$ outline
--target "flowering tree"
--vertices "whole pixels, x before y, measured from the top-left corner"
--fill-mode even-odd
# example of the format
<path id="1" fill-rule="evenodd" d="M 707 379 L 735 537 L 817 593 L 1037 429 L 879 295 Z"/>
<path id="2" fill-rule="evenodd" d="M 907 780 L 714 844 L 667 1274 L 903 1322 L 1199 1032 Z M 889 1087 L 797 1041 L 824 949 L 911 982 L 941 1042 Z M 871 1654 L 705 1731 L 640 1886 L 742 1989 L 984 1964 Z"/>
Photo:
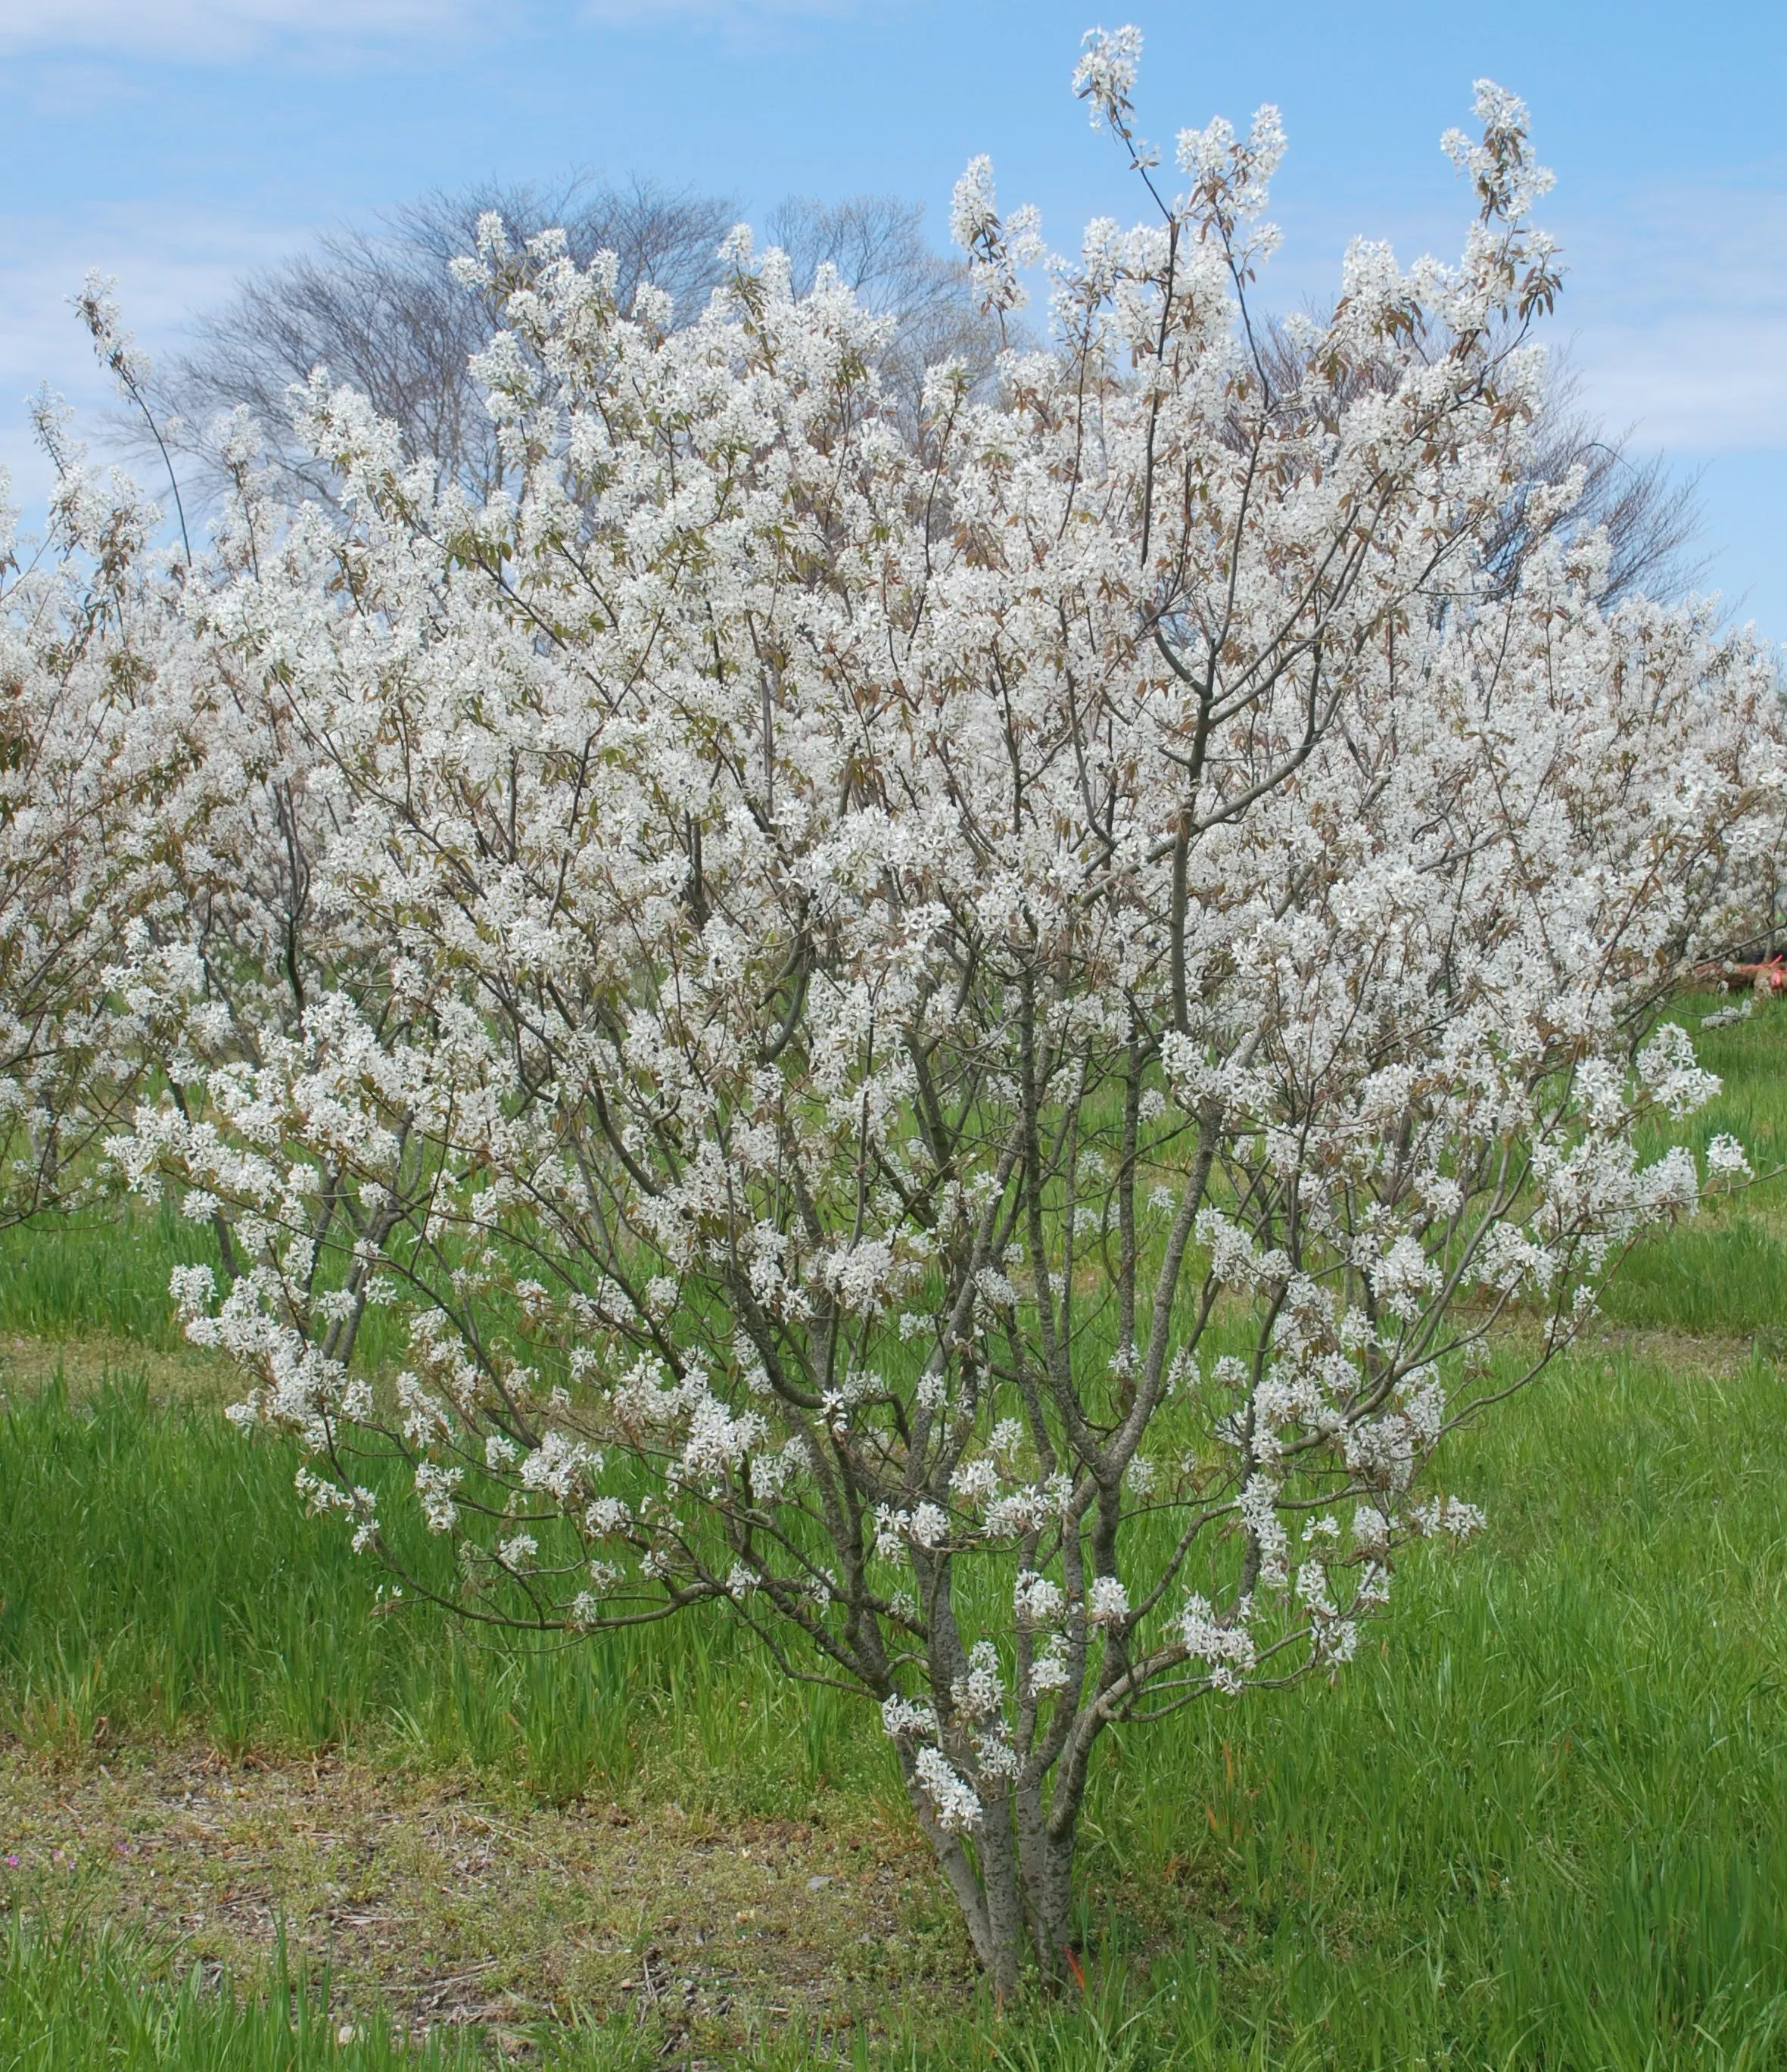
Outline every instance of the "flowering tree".
<path id="1" fill-rule="evenodd" d="M 155 804 L 173 780 L 175 758 L 157 712 L 174 614 L 166 565 L 150 546 L 160 514 L 123 478 L 97 476 L 70 437 L 65 411 L 46 394 L 34 409 L 38 436 L 57 469 L 44 540 L 34 548 L 18 536 L 14 510 L 0 517 L 0 1226 L 73 1198 L 92 1179 L 95 1161 L 83 1156 L 129 1107 L 140 1066 L 128 1018 L 111 993 L 108 974 L 124 952 L 129 923 L 156 898 L 158 858 L 143 833 Z"/>
<path id="2" fill-rule="evenodd" d="M 1641 1165 L 1633 1132 L 1714 1089 L 1655 998 L 1743 901 L 1777 832 L 1784 764 L 1767 663 L 1689 614 L 1596 606 L 1597 540 L 1551 538 L 1529 461 L 1543 364 L 1526 335 L 1557 286 L 1520 104 L 1480 87 L 1481 143 L 1447 140 L 1477 200 L 1459 265 L 1352 247 L 1334 311 L 1267 351 L 1249 308 L 1278 121 L 1181 134 L 1181 195 L 1166 198 L 1130 111 L 1137 39 L 1091 38 L 1077 85 L 1159 203 L 1143 228 L 1092 224 L 1078 260 L 1052 262 L 1054 347 L 1006 355 L 996 398 L 939 368 L 914 429 L 874 373 L 884 326 L 825 272 L 797 298 L 782 255 L 729 241 L 725 284 L 694 322 L 541 239 L 516 256 L 493 221 L 462 270 L 506 314 L 479 367 L 516 492 L 478 506 L 414 468 L 359 398 L 312 380 L 302 429 L 338 477 L 341 528 L 304 515 L 191 608 L 205 694 L 281 750 L 302 841 L 309 982 L 277 985 L 274 935 L 244 931 L 236 980 L 170 970 L 188 1097 L 142 1108 L 120 1158 L 230 1231 L 235 1272 L 176 1277 L 190 1331 L 253 1374 L 242 1415 L 298 1434 L 307 1496 L 388 1554 L 362 1457 L 401 1457 L 430 1526 L 459 1541 L 466 1615 L 577 1631 L 722 1605 L 793 1675 L 837 1682 L 877 1704 L 918 1819 L 999 1989 L 1070 1945 L 1074 1836 L 1095 1745 L 1107 1729 L 1343 1663 L 1411 1537 L 1469 1532 L 1477 1514 L 1419 1478 L 1444 1435 L 1538 1371 L 1579 1326 L 1621 1248 L 1695 1202 L 1701 1180 L 1683 1151 Z M 957 191 L 955 224 L 989 307 L 1016 308 L 1037 238 L 977 161 Z M 375 1371 L 358 1348 L 369 1305 L 406 1325 L 404 1371 Z M 1538 540 L 1510 581 L 1502 548 L 1513 508 Z M 1524 1351 L 1491 1371 L 1491 1334 L 1518 1311 Z"/>
<path id="3" fill-rule="evenodd" d="M 147 1079 L 158 1083 L 175 1112 L 189 1114 L 185 1084 L 216 1056 L 253 1057 L 269 1032 L 298 1024 L 310 989 L 349 986 L 365 972 L 351 930 L 318 939 L 310 927 L 310 861 L 327 824 L 327 808 L 306 790 L 307 751 L 261 687 L 243 697 L 207 641 L 228 619 L 232 584 L 272 575 L 296 584 L 312 574 L 303 525 L 272 522 L 253 430 L 240 416 L 215 428 L 236 491 L 207 560 L 194 561 L 183 524 L 179 552 L 153 547 L 162 514 L 125 476 L 92 468 L 57 399 L 45 394 L 33 411 L 39 437 L 57 471 L 42 543 L 19 541 L 9 512 L 0 553 L 0 1223 L 101 1197 L 108 1175 L 95 1150 Z M 90 275 L 76 308 L 125 397 L 141 409 L 152 372 L 121 324 L 108 282 Z M 236 1265 L 228 1223 L 216 1225 L 226 1270 Z"/>

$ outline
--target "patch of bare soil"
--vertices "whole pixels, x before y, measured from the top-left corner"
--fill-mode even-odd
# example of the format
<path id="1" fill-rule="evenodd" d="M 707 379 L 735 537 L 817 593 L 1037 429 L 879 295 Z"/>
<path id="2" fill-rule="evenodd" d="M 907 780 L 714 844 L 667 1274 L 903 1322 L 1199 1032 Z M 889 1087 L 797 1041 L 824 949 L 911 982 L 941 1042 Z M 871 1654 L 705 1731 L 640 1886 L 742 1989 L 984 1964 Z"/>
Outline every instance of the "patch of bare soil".
<path id="1" fill-rule="evenodd" d="M 1686 1379 L 1727 1379 L 1739 1372 L 1753 1355 L 1776 1358 L 1776 1347 L 1746 1335 L 1699 1335 L 1662 1328 L 1637 1329 L 1603 1326 L 1585 1334 L 1572 1350 L 1578 1361 L 1623 1355 L 1636 1362 L 1670 1370 Z"/>
<path id="2" fill-rule="evenodd" d="M 0 1400 L 9 1390 L 23 1396 L 40 1392 L 60 1379 L 72 1399 L 82 1401 L 97 1394 L 107 1381 L 142 1379 L 153 1398 L 163 1401 L 186 1400 L 223 1405 L 236 1400 L 244 1391 L 240 1372 L 225 1358 L 194 1349 L 161 1350 L 122 1336 L 90 1334 L 68 1338 L 51 1338 L 18 1333 L 0 1334 Z"/>
<path id="3" fill-rule="evenodd" d="M 621 2022 L 702 2057 L 777 2029 L 837 2037 L 889 2001 L 958 2000 L 971 1971 L 965 1940 L 943 1909 L 922 1844 L 870 1821 L 836 1833 L 793 1819 L 720 1825 L 668 1806 L 644 1812 L 587 1803 L 555 1810 L 500 1799 L 468 1778 L 422 1779 L 343 1762 L 230 1765 L 205 1750 L 157 1751 L 72 1772 L 0 1745 L 0 1907 L 114 1922 L 146 1934 L 171 1964 L 216 1963 L 249 1977 L 263 1969 L 282 1927 L 292 1955 L 329 1967 L 334 1997 L 347 2012 L 380 2000 L 416 2034 L 442 2025 L 477 2025 L 520 2048 L 528 2025 Z"/>
<path id="4" fill-rule="evenodd" d="M 1753 1356 L 1775 1359 L 1787 1346 L 1786 1338 L 1779 1347 L 1767 1334 L 1694 1334 L 1670 1328 L 1625 1326 L 1596 1320 L 1558 1355 L 1560 1366 L 1583 1366 L 1623 1358 L 1636 1364 L 1670 1371 L 1683 1379 L 1719 1380 L 1734 1377 Z M 1491 1345 L 1510 1353 L 1535 1358 L 1542 1346 L 1542 1335 L 1528 1318 L 1515 1315 L 1499 1330 Z"/>

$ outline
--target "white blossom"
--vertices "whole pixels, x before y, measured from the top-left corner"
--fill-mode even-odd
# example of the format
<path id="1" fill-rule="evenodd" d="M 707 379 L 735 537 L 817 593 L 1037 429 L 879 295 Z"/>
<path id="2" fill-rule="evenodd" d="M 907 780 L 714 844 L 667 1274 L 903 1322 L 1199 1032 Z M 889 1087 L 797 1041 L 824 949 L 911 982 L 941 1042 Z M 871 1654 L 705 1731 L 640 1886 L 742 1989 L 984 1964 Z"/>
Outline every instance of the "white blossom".
<path id="1" fill-rule="evenodd" d="M 982 1807 L 972 1789 L 936 1748 L 929 1745 L 919 1748 L 914 1758 L 914 1770 L 919 1784 L 932 1808 L 939 1826 L 947 1832 L 975 1830 L 981 1824 Z"/>
<path id="2" fill-rule="evenodd" d="M 1117 1577 L 1104 1575 L 1094 1577 L 1088 1594 L 1088 1619 L 1094 1626 L 1112 1626 L 1124 1624 L 1129 1614 L 1129 1602 L 1124 1585 Z"/>

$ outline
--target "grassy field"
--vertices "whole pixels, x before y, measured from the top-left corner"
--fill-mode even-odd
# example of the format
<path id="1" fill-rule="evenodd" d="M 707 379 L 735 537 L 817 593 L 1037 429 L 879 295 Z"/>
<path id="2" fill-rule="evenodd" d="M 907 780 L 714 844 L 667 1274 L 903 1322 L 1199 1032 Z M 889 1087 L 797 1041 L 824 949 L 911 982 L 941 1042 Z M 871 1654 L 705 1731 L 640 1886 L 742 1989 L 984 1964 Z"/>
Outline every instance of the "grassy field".
<path id="1" fill-rule="evenodd" d="M 227 1377 L 178 1348 L 160 1291 L 190 1230 L 163 1219 L 12 1238 L 0 1261 L 0 2066 L 465 2066 L 507 2060 L 599 2069 L 655 2063 L 1001 2067 L 1747 2068 L 1787 2065 L 1787 1213 L 1769 1184 L 1629 1262 L 1594 1336 L 1452 1457 L 1447 1482 L 1489 1508 L 1485 1541 L 1407 1576 L 1396 1610 L 1336 1686 L 1204 1708 L 1110 1748 L 1090 1805 L 1085 1903 L 1091 1963 L 1085 2002 L 1002 2011 L 986 2005 L 904 1811 L 877 1721 L 838 1700 L 778 1688 L 721 1622 L 698 1621 L 564 1653 L 482 1646 L 435 1618 L 380 1605 L 376 1575 L 296 1509 L 289 1456 L 223 1425 Z M 1776 1011 L 1703 1038 L 1727 1094 L 1695 1130 L 1736 1129 L 1762 1166 L 1787 1156 L 1787 1015 Z"/>

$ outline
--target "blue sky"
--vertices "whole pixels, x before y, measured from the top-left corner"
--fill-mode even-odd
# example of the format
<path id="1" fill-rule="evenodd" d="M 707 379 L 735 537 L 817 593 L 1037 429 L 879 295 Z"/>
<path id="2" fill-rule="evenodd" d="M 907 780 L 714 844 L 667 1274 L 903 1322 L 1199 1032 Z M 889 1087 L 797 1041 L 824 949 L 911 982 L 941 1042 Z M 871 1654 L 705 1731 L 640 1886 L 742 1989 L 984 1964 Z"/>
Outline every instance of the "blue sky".
<path id="1" fill-rule="evenodd" d="M 1035 200 L 1053 240 L 1071 245 L 1087 215 L 1138 212 L 1108 140 L 1095 138 L 1066 83 L 1091 12 L 1084 0 L 0 0 L 0 453 L 28 504 L 43 479 L 24 432 L 23 397 L 46 377 L 83 406 L 102 399 L 64 302 L 89 264 L 117 273 L 129 318 L 152 352 L 253 266 L 300 247 L 318 226 L 366 218 L 424 188 L 492 176 L 551 179 L 573 167 L 654 176 L 733 195 L 747 218 L 787 195 L 891 191 L 922 201 L 940 239 L 951 183 L 970 154 L 992 154 L 1003 201 Z M 1268 0 L 1249 8 L 1134 0 L 1105 21 L 1136 20 L 1147 40 L 1139 100 L 1147 134 L 1277 101 L 1291 137 L 1273 210 L 1287 240 L 1267 281 L 1270 299 L 1292 304 L 1330 286 L 1350 233 L 1391 237 L 1403 258 L 1456 247 L 1466 203 L 1436 145 L 1444 127 L 1468 120 L 1472 79 L 1489 74 L 1529 100 L 1541 154 L 1560 177 L 1546 212 L 1571 269 L 1552 338 L 1572 352 L 1591 404 L 1682 470 L 1703 469 L 1710 585 L 1773 638 L 1787 638 L 1787 13 L 1781 0 L 1455 2 L 1452 0 Z"/>

